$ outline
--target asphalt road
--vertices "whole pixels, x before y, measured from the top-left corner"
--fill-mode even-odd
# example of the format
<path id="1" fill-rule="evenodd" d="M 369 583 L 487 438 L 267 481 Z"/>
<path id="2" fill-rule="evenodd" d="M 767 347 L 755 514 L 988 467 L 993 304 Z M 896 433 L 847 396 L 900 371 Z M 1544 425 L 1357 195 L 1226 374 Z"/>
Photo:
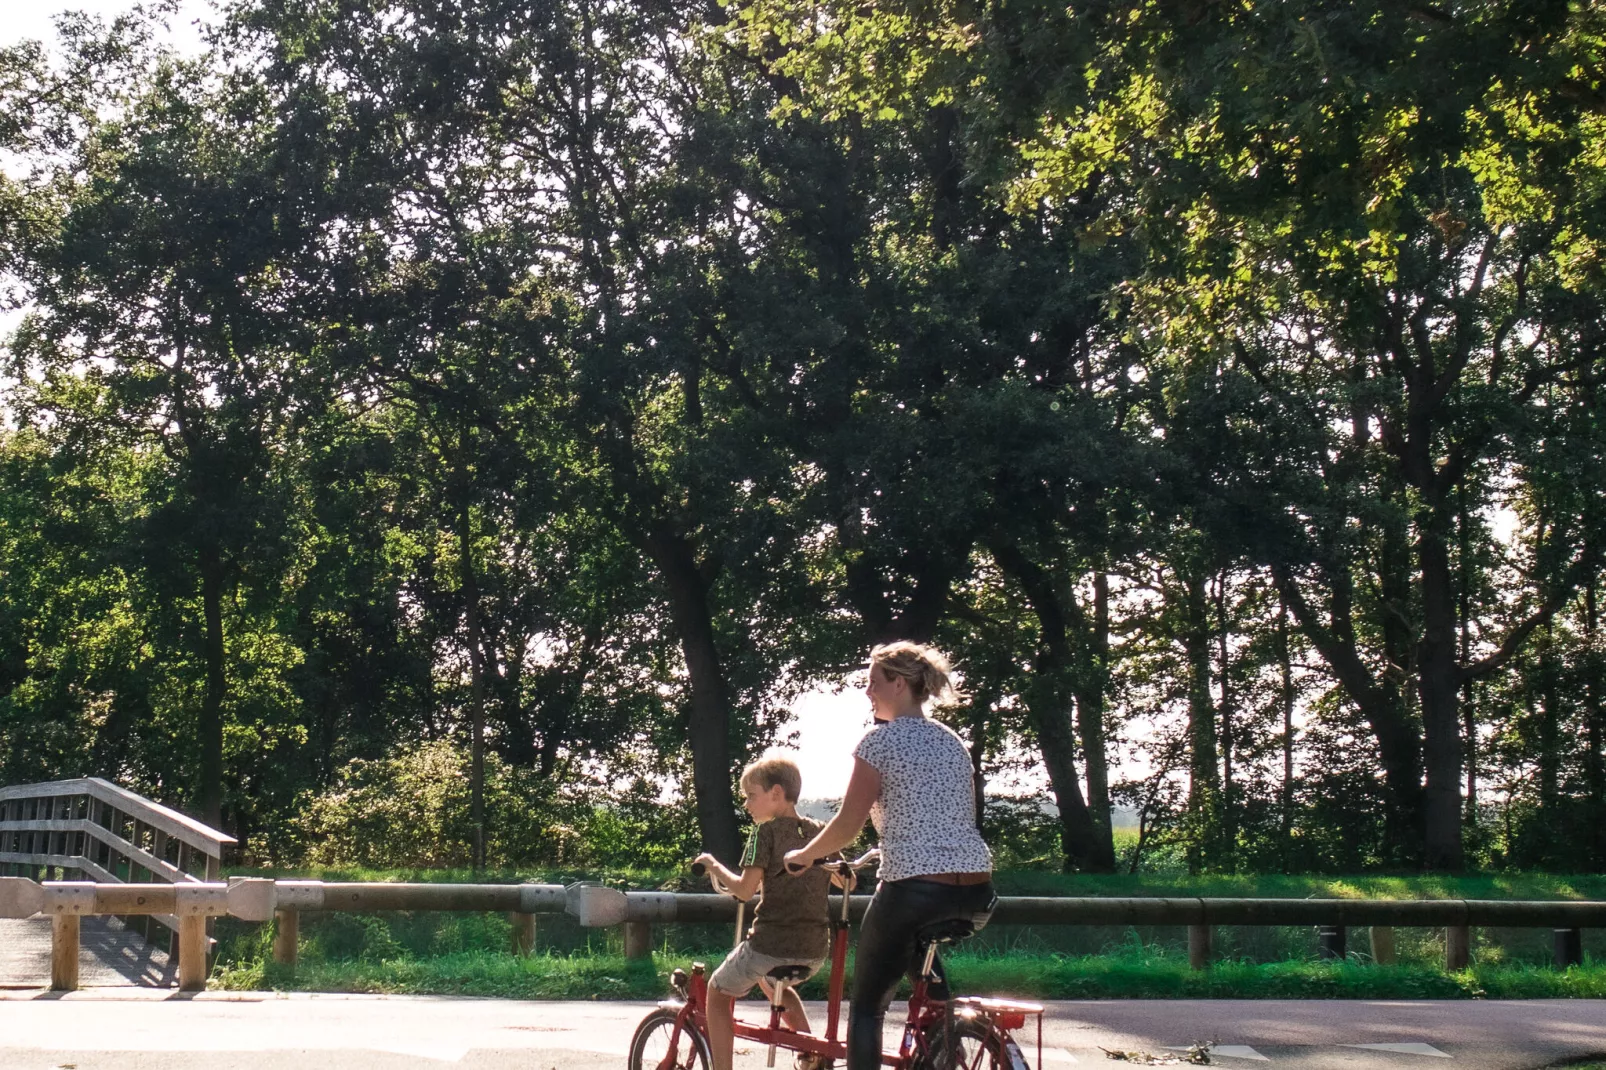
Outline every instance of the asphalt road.
<path id="1" fill-rule="evenodd" d="M 257 993 L 212 993 L 184 996 L 165 990 L 101 988 L 60 995 L 26 991 L 0 992 L 0 1067 L 11 1070 L 301 1070 L 311 1067 L 392 1070 L 450 1067 L 483 1070 L 621 1070 L 634 1025 L 653 1005 L 644 1003 L 566 1002 Z M 1160 1052 L 1202 1041 L 1216 1041 L 1215 1064 L 1252 1070 L 1267 1063 L 1296 1070 L 1331 1068 L 1356 1070 L 1527 1070 L 1606 1053 L 1606 1001 L 1159 1001 L 1053 1001 L 1045 1017 L 1042 1070 L 1114 1065 L 1100 1048 Z M 764 1050 L 738 1044 L 737 1070 L 756 1070 L 764 1065 Z M 1035 1033 L 1020 1037 L 1035 1067 Z M 817 1028 L 823 1024 L 823 1007 L 809 1005 Z M 740 1009 L 755 1018 L 764 1008 L 754 1002 Z M 784 1052 L 776 1066 L 791 1066 Z"/>

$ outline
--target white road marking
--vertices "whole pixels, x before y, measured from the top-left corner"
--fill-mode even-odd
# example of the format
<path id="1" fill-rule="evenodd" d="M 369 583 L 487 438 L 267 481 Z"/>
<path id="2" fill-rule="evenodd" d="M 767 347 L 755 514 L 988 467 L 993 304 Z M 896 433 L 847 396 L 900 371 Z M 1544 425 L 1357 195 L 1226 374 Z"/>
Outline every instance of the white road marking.
<path id="1" fill-rule="evenodd" d="M 1339 1045 L 1342 1047 L 1445 1058 L 1454 1057 L 1431 1045 L 1423 1043 L 1374 1043 L 1370 1044 L 1357 1044 Z"/>
<path id="2" fill-rule="evenodd" d="M 1257 1061 L 1272 1061 L 1249 1045 L 1212 1045 L 1209 1054 Z M 1191 1050 L 1189 1046 L 1170 1046 L 1166 1050 L 1185 1052 Z"/>
<path id="3" fill-rule="evenodd" d="M 1044 1062 L 1052 1061 L 1066 1063 L 1079 1063 L 1078 1058 L 1068 1050 L 1061 1048 L 1044 1047 L 1042 1057 Z M 1023 1051 L 1031 1051 L 1032 1049 L 1023 1046 Z"/>

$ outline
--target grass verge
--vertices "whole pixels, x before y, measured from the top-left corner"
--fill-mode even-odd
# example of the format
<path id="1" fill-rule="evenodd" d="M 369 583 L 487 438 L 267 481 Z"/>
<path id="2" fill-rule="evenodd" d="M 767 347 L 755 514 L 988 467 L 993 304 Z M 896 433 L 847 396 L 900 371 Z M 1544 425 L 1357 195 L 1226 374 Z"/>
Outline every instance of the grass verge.
<path id="1" fill-rule="evenodd" d="M 1384 967 L 1346 962 L 1294 961 L 1273 963 L 1219 962 L 1206 972 L 1192 971 L 1184 960 L 1163 955 L 1085 956 L 1011 954 L 999 956 L 974 956 L 958 953 L 949 958 L 949 971 L 960 991 L 1041 999 L 1152 998 L 1328 999 L 1606 998 L 1606 966 L 1591 964 L 1563 971 L 1523 965 L 1478 966 L 1455 973 L 1410 964 Z M 305 963 L 293 971 L 260 960 L 219 968 L 211 986 L 228 990 L 293 990 L 401 994 L 448 994 L 528 999 L 656 999 L 666 995 L 668 970 L 689 961 L 691 956 L 632 961 L 616 956 L 539 955 L 521 958 L 478 950 L 429 957 Z M 825 998 L 823 976 L 803 987 L 804 998 Z"/>

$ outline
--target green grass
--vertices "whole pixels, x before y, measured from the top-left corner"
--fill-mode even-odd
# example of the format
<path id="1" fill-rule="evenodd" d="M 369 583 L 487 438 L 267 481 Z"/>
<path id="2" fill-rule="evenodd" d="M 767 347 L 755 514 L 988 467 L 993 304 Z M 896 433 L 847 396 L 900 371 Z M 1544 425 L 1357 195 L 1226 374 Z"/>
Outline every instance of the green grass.
<path id="1" fill-rule="evenodd" d="M 1606 998 L 1606 965 L 1592 964 L 1563 971 L 1523 965 L 1477 966 L 1454 974 L 1424 966 L 1377 966 L 1346 962 L 1216 963 L 1208 972 L 1191 971 L 1184 958 L 1162 953 L 1085 956 L 1008 954 L 975 956 L 961 953 L 950 956 L 949 971 L 959 991 L 1030 998 L 1068 999 L 1223 998 L 1329 999 Z M 228 990 L 270 989 L 399 994 L 448 994 L 530 999 L 656 999 L 668 993 L 668 970 L 691 961 L 687 956 L 657 955 L 653 961 L 629 961 L 618 955 L 518 957 L 482 951 L 466 951 L 422 958 L 328 961 L 303 964 L 293 971 L 259 960 L 222 967 L 213 975 L 212 986 Z M 803 987 L 805 998 L 824 999 L 826 981 L 822 975 Z"/>

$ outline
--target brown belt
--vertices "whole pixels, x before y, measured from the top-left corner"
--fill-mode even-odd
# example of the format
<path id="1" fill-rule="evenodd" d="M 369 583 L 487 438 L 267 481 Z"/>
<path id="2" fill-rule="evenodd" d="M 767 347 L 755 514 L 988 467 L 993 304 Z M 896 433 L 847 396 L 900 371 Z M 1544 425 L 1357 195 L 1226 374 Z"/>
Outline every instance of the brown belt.
<path id="1" fill-rule="evenodd" d="M 962 886 L 970 886 L 990 882 L 992 875 L 988 872 L 953 872 L 937 874 L 924 874 L 911 879 L 922 880 L 951 885 Z"/>

